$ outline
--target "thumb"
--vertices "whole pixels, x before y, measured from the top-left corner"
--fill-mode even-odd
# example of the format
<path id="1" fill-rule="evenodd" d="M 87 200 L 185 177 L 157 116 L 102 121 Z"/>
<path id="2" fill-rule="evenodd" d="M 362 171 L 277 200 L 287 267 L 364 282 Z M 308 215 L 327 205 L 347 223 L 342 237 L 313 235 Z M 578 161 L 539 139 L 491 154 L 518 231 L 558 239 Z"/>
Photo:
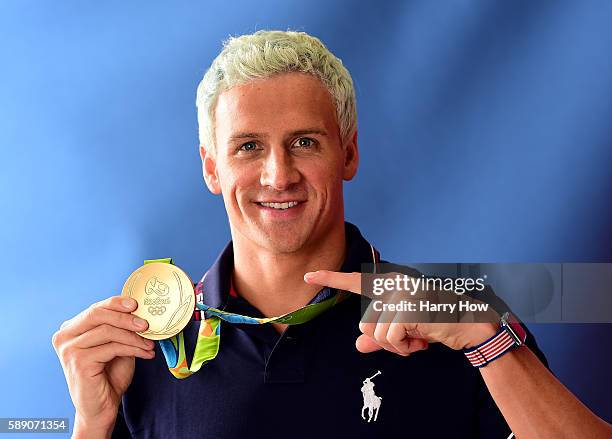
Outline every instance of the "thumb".
<path id="1" fill-rule="evenodd" d="M 368 353 L 377 351 L 384 348 L 378 344 L 374 339 L 365 334 L 361 334 L 356 340 L 355 344 L 358 351 L 364 353 Z"/>

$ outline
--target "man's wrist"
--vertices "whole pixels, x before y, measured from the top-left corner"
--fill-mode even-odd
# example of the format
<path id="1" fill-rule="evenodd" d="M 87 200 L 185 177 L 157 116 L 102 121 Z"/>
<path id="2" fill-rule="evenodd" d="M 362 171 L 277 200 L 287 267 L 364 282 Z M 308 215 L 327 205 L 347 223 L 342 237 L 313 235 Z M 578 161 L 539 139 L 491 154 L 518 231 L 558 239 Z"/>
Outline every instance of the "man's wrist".
<path id="1" fill-rule="evenodd" d="M 114 426 L 114 422 L 109 426 L 96 426 L 90 425 L 77 415 L 76 414 L 73 428 L 72 439 L 91 438 L 109 439 L 111 437 Z"/>
<path id="2" fill-rule="evenodd" d="M 479 368 L 483 367 L 515 348 L 524 344 L 528 335 L 520 323 L 510 312 L 506 312 L 500 319 L 500 325 L 497 331 L 492 335 L 481 342 L 474 345 L 474 341 L 478 340 L 487 333 L 491 334 L 493 327 L 489 325 L 484 325 L 479 329 L 480 333 L 469 343 L 470 347 L 464 349 L 464 353 L 472 366 Z"/>
<path id="3" fill-rule="evenodd" d="M 499 324 L 489 323 L 474 323 L 467 342 L 463 349 L 470 349 L 483 343 L 488 340 L 494 336 L 499 332 L 500 328 Z"/>

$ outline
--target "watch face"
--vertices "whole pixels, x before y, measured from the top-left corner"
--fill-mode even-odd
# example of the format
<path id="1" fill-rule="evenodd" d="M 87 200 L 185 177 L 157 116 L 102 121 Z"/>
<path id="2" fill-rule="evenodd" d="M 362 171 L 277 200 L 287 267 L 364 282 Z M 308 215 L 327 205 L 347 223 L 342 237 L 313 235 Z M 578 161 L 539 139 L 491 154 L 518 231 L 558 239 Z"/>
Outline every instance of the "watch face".
<path id="1" fill-rule="evenodd" d="M 524 343 L 526 339 L 526 332 L 519 321 L 515 317 L 512 313 L 508 313 L 507 323 L 511 330 L 514 332 L 521 343 Z"/>

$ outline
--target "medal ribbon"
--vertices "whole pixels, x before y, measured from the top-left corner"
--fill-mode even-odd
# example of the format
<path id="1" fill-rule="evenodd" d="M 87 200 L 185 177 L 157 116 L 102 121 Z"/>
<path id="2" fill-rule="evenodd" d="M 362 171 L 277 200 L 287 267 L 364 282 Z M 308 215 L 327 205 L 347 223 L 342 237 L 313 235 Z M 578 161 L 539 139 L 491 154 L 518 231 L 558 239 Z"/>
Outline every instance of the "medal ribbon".
<path id="1" fill-rule="evenodd" d="M 196 307 L 204 312 L 207 318 L 200 320 L 197 340 L 191 364 L 189 366 L 187 362 L 183 331 L 170 338 L 158 341 L 170 372 L 178 379 L 184 379 L 199 371 L 202 366 L 216 357 L 219 350 L 220 340 L 221 320 L 231 323 L 248 324 L 255 324 L 278 323 L 291 325 L 300 324 L 307 322 L 341 302 L 350 296 L 350 292 L 340 290 L 330 298 L 317 303 L 309 304 L 296 310 L 277 317 L 251 317 L 229 312 L 196 302 Z M 144 260 L 145 264 L 155 262 L 174 264 L 171 258 Z M 378 254 L 372 246 L 373 261 L 378 262 Z"/>

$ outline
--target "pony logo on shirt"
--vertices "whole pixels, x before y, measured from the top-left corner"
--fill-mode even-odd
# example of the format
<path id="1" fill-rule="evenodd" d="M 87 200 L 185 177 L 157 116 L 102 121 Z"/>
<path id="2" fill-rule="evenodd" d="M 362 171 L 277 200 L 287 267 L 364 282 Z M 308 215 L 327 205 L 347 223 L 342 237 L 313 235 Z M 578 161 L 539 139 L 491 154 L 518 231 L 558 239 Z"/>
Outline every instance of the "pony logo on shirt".
<path id="1" fill-rule="evenodd" d="M 369 422 L 373 419 L 375 421 L 377 420 L 378 412 L 382 401 L 382 397 L 377 396 L 374 391 L 375 384 L 371 380 L 381 373 L 380 369 L 374 375 L 364 380 L 361 390 L 363 397 L 364 404 L 361 413 L 362 419 L 367 420 L 364 413 L 367 408 L 368 412 L 368 417 L 367 422 Z"/>

